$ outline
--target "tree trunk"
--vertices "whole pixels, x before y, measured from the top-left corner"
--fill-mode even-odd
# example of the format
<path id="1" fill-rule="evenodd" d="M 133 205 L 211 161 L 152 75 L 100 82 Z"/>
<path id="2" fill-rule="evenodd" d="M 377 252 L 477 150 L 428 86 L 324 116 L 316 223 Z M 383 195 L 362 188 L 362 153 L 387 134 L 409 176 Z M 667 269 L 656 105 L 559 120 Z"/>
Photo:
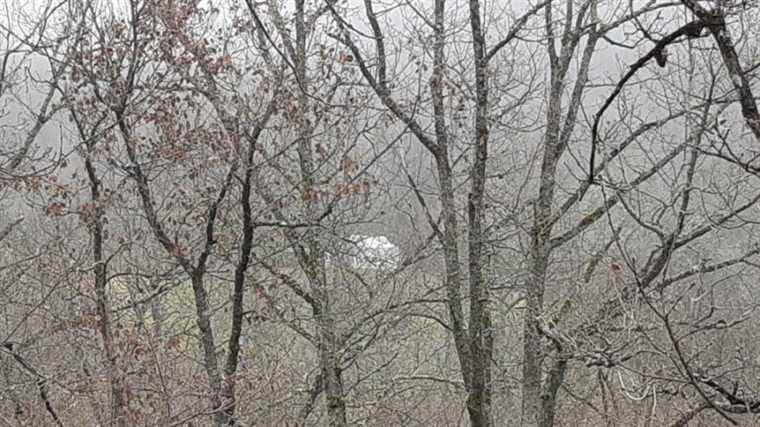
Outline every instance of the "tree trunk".
<path id="1" fill-rule="evenodd" d="M 485 57 L 485 43 L 480 16 L 480 5 L 478 0 L 470 0 L 469 9 L 475 70 L 476 97 L 477 105 L 475 117 L 475 152 L 470 175 L 471 187 L 468 199 L 467 213 L 469 229 L 468 240 L 470 307 L 470 319 L 469 326 L 472 361 L 472 381 L 468 398 L 468 408 L 472 426 L 488 426 L 492 425 L 491 416 L 492 387 L 491 382 L 491 362 L 493 355 L 493 334 L 491 322 L 489 286 L 483 274 L 485 258 L 483 227 L 485 216 L 485 187 L 489 137 L 490 131 L 488 121 L 488 92 L 487 61 Z"/>
<path id="2" fill-rule="evenodd" d="M 222 402 L 222 388 L 215 348 L 215 340 L 211 323 L 211 314 L 206 291 L 203 281 L 199 274 L 195 274 L 192 278 L 192 286 L 194 295 L 196 312 L 196 321 L 200 334 L 201 347 L 203 352 L 203 365 L 206 372 L 211 390 L 211 402 L 216 412 L 214 416 L 215 421 L 218 426 L 228 425 L 230 420 L 225 410 L 225 405 L 230 402 Z"/>
<path id="3" fill-rule="evenodd" d="M 312 284 L 316 302 L 311 306 L 317 326 L 319 363 L 324 381 L 324 388 L 328 418 L 328 424 L 332 427 L 347 426 L 347 418 L 342 379 L 335 321 L 332 315 L 329 292 L 326 288 L 327 282 L 324 272 L 324 252 L 318 231 L 316 235 L 310 234 L 306 238 L 309 251 L 306 257 L 307 276 Z M 315 170 L 312 147 L 313 128 L 309 119 L 311 104 L 307 93 L 308 85 L 306 47 L 308 29 L 306 25 L 305 0 L 295 0 L 295 24 L 296 41 L 294 62 L 296 75 L 301 90 L 298 99 L 299 116 L 297 149 L 301 176 L 302 198 L 305 202 L 306 216 L 310 222 L 316 222 L 319 206 L 314 196 L 315 182 Z"/>
<path id="4" fill-rule="evenodd" d="M 522 415 L 522 426 L 540 426 L 542 409 L 541 399 L 542 371 L 542 338 L 539 327 L 539 318 L 543 309 L 543 290 L 546 271 L 546 259 L 537 253 L 533 258 L 532 269 L 532 276 L 527 284 L 526 295 L 526 311 L 524 320 L 523 341 Z"/>
<path id="5" fill-rule="evenodd" d="M 83 213 L 88 224 L 92 242 L 96 300 L 96 308 L 98 316 L 98 329 L 102 339 L 106 360 L 107 375 L 110 387 L 110 421 L 112 425 L 120 426 L 127 426 L 125 410 L 126 406 L 123 384 L 118 363 L 118 355 L 115 351 L 110 317 L 110 307 L 107 288 L 108 280 L 103 248 L 104 238 L 103 215 L 104 215 L 100 192 L 101 183 L 94 166 L 89 157 L 84 160 L 90 184 L 91 204 L 90 211 Z M 88 146 L 88 150 L 92 149 L 92 142 Z"/>
<path id="6" fill-rule="evenodd" d="M 328 304 L 323 304 L 327 301 L 321 300 L 322 304 L 321 310 L 315 310 L 314 314 L 317 320 L 319 332 L 319 341 L 318 348 L 320 368 L 324 382 L 324 387 L 329 427 L 340 427 L 347 426 L 347 419 L 342 379 L 342 374 L 336 346 L 335 326 Z"/>

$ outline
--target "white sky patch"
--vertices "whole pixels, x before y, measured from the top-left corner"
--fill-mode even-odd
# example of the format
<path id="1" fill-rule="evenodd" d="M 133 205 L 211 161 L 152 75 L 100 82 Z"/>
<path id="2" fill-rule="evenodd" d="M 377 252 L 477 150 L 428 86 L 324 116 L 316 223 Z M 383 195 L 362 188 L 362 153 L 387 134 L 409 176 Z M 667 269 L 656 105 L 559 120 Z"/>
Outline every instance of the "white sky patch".
<path id="1" fill-rule="evenodd" d="M 349 257 L 350 263 L 353 268 L 370 268 L 386 270 L 392 270 L 398 267 L 401 256 L 400 249 L 387 238 L 383 236 L 352 235 L 347 239 L 353 243 L 349 251 Z"/>

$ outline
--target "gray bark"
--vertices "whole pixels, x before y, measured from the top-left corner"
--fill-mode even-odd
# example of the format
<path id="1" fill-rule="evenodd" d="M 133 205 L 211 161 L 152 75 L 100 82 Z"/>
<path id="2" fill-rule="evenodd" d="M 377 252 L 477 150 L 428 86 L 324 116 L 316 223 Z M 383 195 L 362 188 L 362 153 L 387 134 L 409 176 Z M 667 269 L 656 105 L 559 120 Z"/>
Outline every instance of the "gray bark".
<path id="1" fill-rule="evenodd" d="M 483 272 L 486 263 L 484 242 L 483 223 L 485 216 L 485 202 L 486 164 L 488 157 L 489 128 L 488 119 L 488 86 L 486 50 L 480 15 L 480 5 L 478 0 L 470 0 L 469 9 L 472 38 L 473 55 L 475 63 L 476 107 L 475 118 L 475 153 L 470 175 L 471 187 L 468 199 L 468 239 L 470 310 L 469 328 L 472 365 L 472 380 L 469 388 L 468 407 L 472 426 L 492 426 L 491 406 L 492 402 L 491 363 L 493 355 L 493 335 L 489 303 L 490 297 L 489 287 Z"/>

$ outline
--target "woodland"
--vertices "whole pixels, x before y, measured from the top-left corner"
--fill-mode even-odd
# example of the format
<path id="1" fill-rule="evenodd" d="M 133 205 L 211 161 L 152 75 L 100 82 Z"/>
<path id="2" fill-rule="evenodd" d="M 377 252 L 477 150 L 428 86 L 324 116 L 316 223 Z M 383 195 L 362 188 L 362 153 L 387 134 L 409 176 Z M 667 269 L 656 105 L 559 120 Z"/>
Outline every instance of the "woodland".
<path id="1" fill-rule="evenodd" d="M 0 9 L 0 426 L 687 426 L 760 425 L 760 115 L 755 94 L 760 93 L 760 5 L 750 0 L 7 0 Z"/>

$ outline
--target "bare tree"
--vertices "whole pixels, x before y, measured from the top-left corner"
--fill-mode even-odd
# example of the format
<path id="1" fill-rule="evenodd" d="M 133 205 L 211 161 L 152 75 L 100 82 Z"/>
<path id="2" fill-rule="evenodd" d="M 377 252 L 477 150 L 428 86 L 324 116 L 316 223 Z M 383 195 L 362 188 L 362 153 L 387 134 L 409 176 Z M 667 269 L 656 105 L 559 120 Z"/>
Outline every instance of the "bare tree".
<path id="1" fill-rule="evenodd" d="M 211 412 L 219 426 L 234 422 L 236 370 L 238 366 L 246 275 L 253 243 L 253 226 L 251 222 L 251 189 L 252 163 L 257 141 L 276 106 L 276 78 L 262 81 L 251 90 L 270 99 L 265 104 L 247 105 L 253 94 L 232 93 L 227 88 L 249 83 L 234 62 L 235 52 L 219 50 L 202 37 L 214 28 L 206 20 L 218 12 L 202 9 L 199 4 L 165 5 L 159 2 L 131 1 L 113 8 L 123 7 L 126 19 L 115 18 L 114 12 L 91 3 L 83 13 L 88 17 L 88 43 L 79 44 L 72 79 L 84 82 L 78 98 L 86 105 L 93 105 L 108 118 L 110 127 L 103 132 L 111 155 L 106 160 L 133 181 L 148 226 L 157 242 L 184 271 L 192 285 L 203 363 L 210 389 Z M 220 367 L 212 307 L 206 280 L 214 262 L 220 237 L 216 227 L 228 218 L 224 212 L 229 193 L 238 193 L 243 217 L 237 260 L 232 261 L 232 312 L 226 360 Z M 167 186 L 157 186 L 151 182 L 168 170 L 173 174 Z M 196 236 L 195 226 L 185 221 L 189 216 L 200 226 L 200 235 Z M 176 121 L 176 108 L 183 110 L 183 121 Z M 245 33 L 242 40 L 222 39 L 227 43 L 245 43 Z M 202 156 L 214 156 L 216 160 L 209 164 Z M 204 199 L 200 207 L 193 200 L 196 196 Z M 260 46 L 253 32 L 252 44 Z M 156 32 L 165 36 L 150 39 Z M 222 273 L 225 265 L 216 263 Z M 243 61 L 252 59 L 241 53 Z"/>
<path id="2" fill-rule="evenodd" d="M 471 423 L 475 425 L 492 425 L 491 409 L 492 393 L 491 364 L 493 348 L 489 286 L 484 276 L 485 260 L 484 237 L 486 165 L 489 155 L 490 114 L 489 87 L 489 64 L 504 47 L 514 42 L 529 19 L 545 6 L 548 2 L 539 3 L 513 22 L 509 31 L 489 49 L 486 45 L 485 34 L 482 23 L 480 2 L 474 0 L 469 3 L 469 20 L 473 65 L 470 71 L 474 89 L 463 94 L 473 96 L 473 147 L 468 167 L 470 186 L 465 209 L 468 229 L 466 275 L 460 259 L 459 226 L 456 185 L 454 178 L 453 142 L 451 138 L 445 105 L 447 97 L 445 89 L 452 84 L 448 79 L 446 3 L 442 1 L 435 2 L 430 19 L 413 9 L 431 30 L 432 50 L 432 61 L 429 91 L 434 131 L 433 135 L 426 131 L 427 125 L 414 115 L 419 98 L 411 100 L 411 105 L 403 105 L 391 89 L 391 79 L 387 74 L 389 60 L 386 50 L 386 37 L 372 2 L 364 1 L 364 13 L 373 38 L 374 58 L 368 59 L 354 40 L 353 33 L 358 31 L 331 6 L 333 14 L 341 30 L 340 39 L 351 51 L 364 77 L 387 109 L 405 124 L 435 161 L 443 226 L 441 230 L 429 215 L 430 226 L 436 233 L 444 253 L 446 297 L 449 315 L 449 327 L 453 336 L 463 379 L 468 394 L 467 407 Z M 469 321 L 465 319 L 461 290 L 468 279 Z"/>

